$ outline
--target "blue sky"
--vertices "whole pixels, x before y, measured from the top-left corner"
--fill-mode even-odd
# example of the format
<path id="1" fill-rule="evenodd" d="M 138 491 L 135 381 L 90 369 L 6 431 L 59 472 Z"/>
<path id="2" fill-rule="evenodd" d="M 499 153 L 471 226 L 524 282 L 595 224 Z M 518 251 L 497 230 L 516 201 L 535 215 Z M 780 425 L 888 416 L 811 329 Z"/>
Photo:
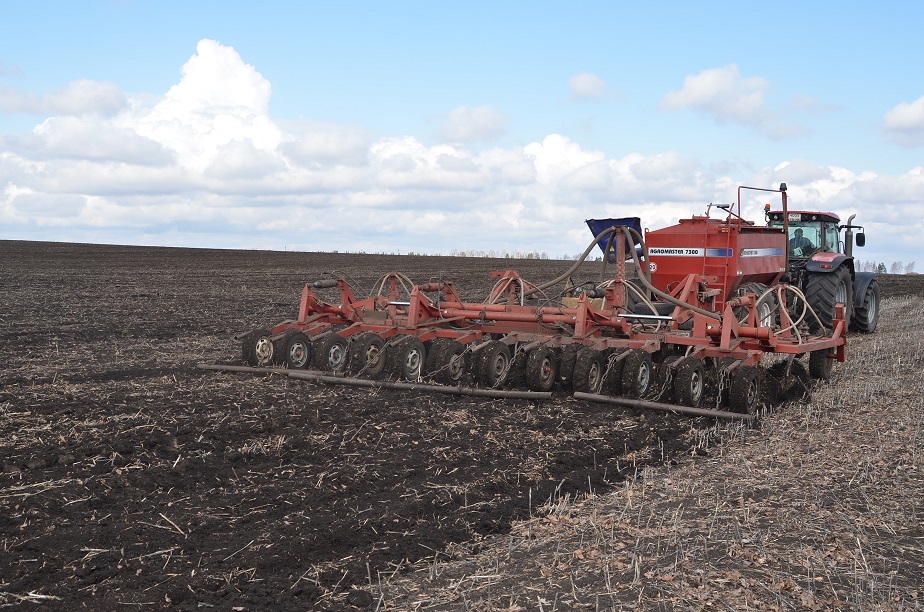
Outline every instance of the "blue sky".
<path id="1" fill-rule="evenodd" d="M 793 206 L 854 214 L 870 233 L 859 259 L 924 262 L 924 37 L 924 3 L 663 3 L 331 2 L 46 2 L 6 3 L 0 31 L 0 238 L 181 246 L 448 253 L 454 250 L 545 252 L 552 257 L 582 251 L 589 238 L 584 218 L 637 215 L 655 229 L 734 197 L 737 184 L 771 187 L 787 181 Z M 748 201 L 744 211 L 756 217 L 762 202 Z"/>

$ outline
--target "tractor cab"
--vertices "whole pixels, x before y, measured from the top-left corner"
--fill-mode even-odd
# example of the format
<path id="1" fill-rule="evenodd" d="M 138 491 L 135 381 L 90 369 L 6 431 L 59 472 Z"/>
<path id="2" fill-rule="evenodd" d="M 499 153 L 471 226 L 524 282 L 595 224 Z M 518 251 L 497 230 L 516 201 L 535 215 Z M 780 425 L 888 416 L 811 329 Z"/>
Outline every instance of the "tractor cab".
<path id="1" fill-rule="evenodd" d="M 832 213 L 822 212 L 788 211 L 787 215 L 788 225 L 788 249 L 790 259 L 807 259 L 816 253 L 844 253 L 844 246 L 840 240 L 839 228 L 840 218 Z M 767 226 L 783 228 L 787 225 L 784 221 L 784 213 L 779 211 L 767 212 Z"/>

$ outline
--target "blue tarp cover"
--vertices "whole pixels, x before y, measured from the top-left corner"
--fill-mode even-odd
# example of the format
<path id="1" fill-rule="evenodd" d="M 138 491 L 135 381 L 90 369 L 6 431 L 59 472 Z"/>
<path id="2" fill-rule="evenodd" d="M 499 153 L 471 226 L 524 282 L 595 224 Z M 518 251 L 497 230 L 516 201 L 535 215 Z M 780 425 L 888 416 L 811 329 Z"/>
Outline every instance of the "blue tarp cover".
<path id="1" fill-rule="evenodd" d="M 633 229 L 640 235 L 642 234 L 640 217 L 630 217 L 628 218 L 606 219 L 589 219 L 585 221 L 595 237 L 601 232 L 613 226 L 624 226 Z M 606 247 L 611 236 L 606 236 L 597 242 L 599 247 L 606 255 Z M 615 245 L 611 247 L 610 259 L 615 259 Z M 636 241 L 635 245 L 637 254 L 640 243 Z M 623 237 L 620 233 L 618 236 Z"/>

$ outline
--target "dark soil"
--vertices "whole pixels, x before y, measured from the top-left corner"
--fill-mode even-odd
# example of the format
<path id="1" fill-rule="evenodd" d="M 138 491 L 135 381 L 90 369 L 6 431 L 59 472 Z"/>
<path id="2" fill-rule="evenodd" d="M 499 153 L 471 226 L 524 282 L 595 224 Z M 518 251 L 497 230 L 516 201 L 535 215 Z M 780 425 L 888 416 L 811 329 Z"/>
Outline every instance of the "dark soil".
<path id="1" fill-rule="evenodd" d="M 228 610 L 373 608 L 372 585 L 412 563 L 439 558 L 448 545 L 509 531 L 512 519 L 528 517 L 539 505 L 609 488 L 645 466 L 659 464 L 688 451 L 710 421 L 589 404 L 563 396 L 544 402 L 491 400 L 323 386 L 278 376 L 219 373 L 195 369 L 198 362 L 238 362 L 241 354 L 233 334 L 294 317 L 302 285 L 336 268 L 368 289 L 383 271 L 399 270 L 419 282 L 439 274 L 455 281 L 467 299 L 482 300 L 492 285 L 487 272 L 514 266 L 533 283 L 549 280 L 568 267 L 566 262 L 146 248 L 0 241 L 0 538 L 0 604 L 41 603 L 46 609 L 215 608 Z"/>

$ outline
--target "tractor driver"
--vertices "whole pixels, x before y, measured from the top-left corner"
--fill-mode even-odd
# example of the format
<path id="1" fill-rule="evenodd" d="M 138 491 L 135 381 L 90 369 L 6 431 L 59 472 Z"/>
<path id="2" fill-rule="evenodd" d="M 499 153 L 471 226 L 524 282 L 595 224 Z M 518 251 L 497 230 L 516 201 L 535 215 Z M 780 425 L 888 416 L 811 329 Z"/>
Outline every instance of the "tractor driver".
<path id="1" fill-rule="evenodd" d="M 794 233 L 794 237 L 789 240 L 790 251 L 793 252 L 797 249 L 800 249 L 803 253 L 811 251 L 815 248 L 809 239 L 803 236 L 803 231 L 801 228 L 797 228 Z"/>

